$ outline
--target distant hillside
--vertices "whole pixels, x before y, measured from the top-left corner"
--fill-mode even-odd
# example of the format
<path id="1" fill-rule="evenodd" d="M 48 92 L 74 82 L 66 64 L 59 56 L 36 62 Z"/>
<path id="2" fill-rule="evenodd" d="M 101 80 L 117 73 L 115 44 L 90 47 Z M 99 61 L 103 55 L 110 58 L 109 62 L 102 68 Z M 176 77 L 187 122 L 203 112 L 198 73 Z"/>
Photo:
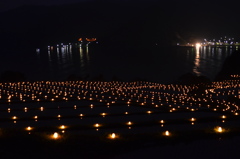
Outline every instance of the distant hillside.
<path id="1" fill-rule="evenodd" d="M 225 60 L 221 70 L 220 71 L 216 76 L 215 79 L 217 81 L 225 80 L 229 79 L 233 79 L 231 77 L 231 75 L 239 75 L 240 73 L 239 61 L 240 59 L 240 51 L 236 51 L 234 52 L 230 55 L 230 56 L 225 59 L 227 60 Z"/>

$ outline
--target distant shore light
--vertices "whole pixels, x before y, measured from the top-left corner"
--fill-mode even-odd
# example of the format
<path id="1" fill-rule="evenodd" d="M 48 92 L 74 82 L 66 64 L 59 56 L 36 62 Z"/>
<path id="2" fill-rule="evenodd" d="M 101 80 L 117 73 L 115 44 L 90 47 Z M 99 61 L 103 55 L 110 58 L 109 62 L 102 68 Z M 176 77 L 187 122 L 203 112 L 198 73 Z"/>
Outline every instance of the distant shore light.
<path id="1" fill-rule="evenodd" d="M 195 44 L 196 48 L 202 47 L 201 46 L 201 44 L 199 43 L 197 43 Z"/>

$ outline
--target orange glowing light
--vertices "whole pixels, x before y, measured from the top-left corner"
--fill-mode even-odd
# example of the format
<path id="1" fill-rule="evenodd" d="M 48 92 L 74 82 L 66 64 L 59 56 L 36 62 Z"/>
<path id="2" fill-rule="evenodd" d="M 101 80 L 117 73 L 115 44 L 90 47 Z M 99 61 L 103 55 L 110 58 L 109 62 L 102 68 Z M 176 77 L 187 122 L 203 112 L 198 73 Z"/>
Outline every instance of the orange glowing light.
<path id="1" fill-rule="evenodd" d="M 170 136 L 170 132 L 168 130 L 164 132 L 165 137 L 166 136 Z"/>
<path id="2" fill-rule="evenodd" d="M 220 133 L 222 133 L 226 130 L 222 128 L 223 127 L 218 126 L 214 128 L 215 132 Z"/>
<path id="3" fill-rule="evenodd" d="M 132 122 L 130 121 L 126 123 L 128 124 L 126 125 L 132 125 Z"/>
<path id="4" fill-rule="evenodd" d="M 60 135 L 56 132 L 53 134 L 52 134 L 51 138 L 54 139 L 59 139 L 60 137 Z"/>
<path id="5" fill-rule="evenodd" d="M 66 129 L 66 126 L 64 125 L 62 125 L 58 128 L 62 129 Z"/>
<path id="6" fill-rule="evenodd" d="M 112 133 L 108 135 L 108 138 L 111 139 L 115 139 L 119 137 L 117 134 L 113 133 Z"/>
<path id="7" fill-rule="evenodd" d="M 93 127 L 100 127 L 101 125 L 97 123 L 93 125 L 95 126 Z"/>
<path id="8" fill-rule="evenodd" d="M 31 131 L 33 128 L 29 126 L 26 128 L 27 131 Z"/>

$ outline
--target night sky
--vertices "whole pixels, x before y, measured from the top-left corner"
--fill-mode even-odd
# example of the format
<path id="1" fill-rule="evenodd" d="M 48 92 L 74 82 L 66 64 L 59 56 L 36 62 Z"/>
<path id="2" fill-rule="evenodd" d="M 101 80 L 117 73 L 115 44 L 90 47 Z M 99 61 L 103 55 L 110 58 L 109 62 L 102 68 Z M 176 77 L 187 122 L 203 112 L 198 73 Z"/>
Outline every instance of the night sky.
<path id="1" fill-rule="evenodd" d="M 3 11 L 11 9 L 25 5 L 55 5 L 66 4 L 79 2 L 88 1 L 86 0 L 1 0 L 0 3 L 0 11 Z"/>
<path id="2" fill-rule="evenodd" d="M 237 40 L 240 36 L 240 24 L 238 19 L 239 15 L 238 7 L 234 2 L 206 1 L 189 0 L 175 1 L 177 0 L 164 2 L 155 0 L 126 0 L 122 1 L 118 0 L 33 0 L 1 0 L 0 5 L 1 17 L 3 26 L 2 27 L 0 33 L 4 40 L 12 36 L 16 36 L 16 41 L 21 41 L 20 36 L 35 35 L 42 39 L 52 39 L 52 41 L 57 41 L 53 38 L 64 40 L 75 39 L 80 36 L 91 36 L 114 39 L 118 37 L 123 39 L 127 37 L 131 38 L 136 37 L 140 41 L 146 39 L 151 39 L 153 43 L 159 41 L 174 43 L 178 40 L 189 41 L 196 41 L 205 38 L 219 38 L 223 36 L 233 37 Z M 78 30 L 85 30 L 82 32 Z M 91 10 L 91 12 L 85 13 Z M 80 20 L 74 20 L 78 18 Z M 29 39 L 33 38 L 29 36 Z M 59 24 L 61 25 L 59 29 Z"/>

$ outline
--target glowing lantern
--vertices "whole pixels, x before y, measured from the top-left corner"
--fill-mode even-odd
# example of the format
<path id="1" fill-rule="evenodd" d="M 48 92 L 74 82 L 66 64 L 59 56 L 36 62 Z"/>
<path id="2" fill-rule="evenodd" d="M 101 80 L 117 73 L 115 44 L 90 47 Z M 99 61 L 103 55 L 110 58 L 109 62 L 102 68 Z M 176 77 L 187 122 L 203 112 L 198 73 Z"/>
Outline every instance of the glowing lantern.
<path id="1" fill-rule="evenodd" d="M 132 122 L 130 121 L 126 123 L 128 124 L 126 125 L 132 125 Z"/>
<path id="2" fill-rule="evenodd" d="M 166 136 L 170 136 L 170 132 L 169 131 L 165 131 L 164 134 Z"/>
<path id="3" fill-rule="evenodd" d="M 114 134 L 116 133 L 112 133 L 110 134 L 109 134 L 108 138 L 110 139 L 114 139 L 118 138 L 118 135 Z"/>
<path id="4" fill-rule="evenodd" d="M 58 128 L 62 129 L 66 129 L 66 126 L 64 125 L 62 125 Z"/>
<path id="5" fill-rule="evenodd" d="M 219 126 L 214 129 L 216 131 L 214 132 L 220 133 L 224 132 L 224 129 L 221 127 Z"/>
<path id="6" fill-rule="evenodd" d="M 101 113 L 102 116 L 105 117 L 106 113 Z"/>
<path id="7" fill-rule="evenodd" d="M 227 117 L 224 115 L 222 115 L 221 118 L 225 119 Z"/>
<path id="8" fill-rule="evenodd" d="M 193 122 L 197 119 L 194 118 L 189 119 Z"/>
<path id="9" fill-rule="evenodd" d="M 26 129 L 27 131 L 31 131 L 32 129 L 32 127 L 28 126 Z"/>
<path id="10" fill-rule="evenodd" d="M 100 124 L 96 123 L 95 125 L 94 123 L 94 127 L 100 127 Z"/>
<path id="11" fill-rule="evenodd" d="M 148 114 L 151 114 L 153 112 L 151 111 L 147 111 Z"/>
<path id="12" fill-rule="evenodd" d="M 52 136 L 53 139 L 57 139 L 61 137 L 60 136 L 56 131 Z"/>

